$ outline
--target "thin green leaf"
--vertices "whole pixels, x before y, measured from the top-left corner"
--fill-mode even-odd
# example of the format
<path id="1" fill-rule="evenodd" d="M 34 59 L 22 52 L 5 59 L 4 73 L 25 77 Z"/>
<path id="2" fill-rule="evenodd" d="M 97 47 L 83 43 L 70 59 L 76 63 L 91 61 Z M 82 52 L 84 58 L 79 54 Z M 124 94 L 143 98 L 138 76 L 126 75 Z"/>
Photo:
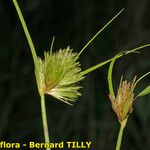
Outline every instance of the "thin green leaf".
<path id="1" fill-rule="evenodd" d="M 114 57 L 110 64 L 108 72 L 108 78 L 107 76 L 109 88 L 109 93 L 110 95 L 115 97 L 113 88 L 112 77 L 112 73 L 114 64 L 117 58 L 118 58 L 117 55 L 115 56 Z"/>
<path id="2" fill-rule="evenodd" d="M 150 72 L 148 72 L 145 74 L 136 81 L 135 86 L 137 85 L 139 81 L 140 81 L 144 78 L 150 74 Z"/>
<path id="3" fill-rule="evenodd" d="M 75 60 L 76 60 L 87 47 L 101 32 L 113 21 L 124 11 L 124 7 L 120 12 L 115 15 L 110 21 L 105 24 L 107 25 L 105 25 L 93 36 L 90 40 L 81 50 L 78 54 Z"/>
<path id="4" fill-rule="evenodd" d="M 103 66 L 112 61 L 114 57 L 112 58 L 111 58 L 98 64 L 87 69 L 81 72 L 81 75 L 85 75 Z M 130 54 L 131 53 L 135 53 L 139 50 L 147 47 L 150 47 L 150 43 L 143 45 L 130 50 L 126 50 L 122 51 L 126 53 L 123 54 L 121 53 L 117 55 L 117 58 L 119 58 L 123 56 L 124 55 Z"/>
<path id="5" fill-rule="evenodd" d="M 144 90 L 137 95 L 137 97 L 142 97 L 146 95 L 150 94 L 150 85 L 148 85 Z"/>

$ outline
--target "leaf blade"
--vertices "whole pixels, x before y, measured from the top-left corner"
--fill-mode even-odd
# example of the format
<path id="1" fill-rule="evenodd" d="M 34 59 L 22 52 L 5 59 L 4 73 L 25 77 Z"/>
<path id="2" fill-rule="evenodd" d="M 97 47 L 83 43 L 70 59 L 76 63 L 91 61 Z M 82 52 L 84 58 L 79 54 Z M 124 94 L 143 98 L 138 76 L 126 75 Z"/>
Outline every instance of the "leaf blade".
<path id="1" fill-rule="evenodd" d="M 138 97 L 142 97 L 146 95 L 150 94 L 150 85 L 149 85 L 136 96 Z"/>

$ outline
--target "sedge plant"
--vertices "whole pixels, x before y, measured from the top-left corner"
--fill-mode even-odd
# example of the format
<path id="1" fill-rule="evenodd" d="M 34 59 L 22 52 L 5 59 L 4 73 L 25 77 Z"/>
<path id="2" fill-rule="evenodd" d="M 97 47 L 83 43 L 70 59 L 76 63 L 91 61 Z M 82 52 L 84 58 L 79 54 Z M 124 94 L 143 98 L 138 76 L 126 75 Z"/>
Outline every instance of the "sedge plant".
<path id="1" fill-rule="evenodd" d="M 149 75 L 150 75 L 150 72 L 145 73 L 144 75 L 139 78 L 138 78 L 135 76 L 129 83 L 128 81 L 123 79 L 123 75 L 121 78 L 117 92 L 115 96 L 114 91 L 114 90 L 112 78 L 113 67 L 115 62 L 118 57 L 117 55 L 116 55 L 110 64 L 108 72 L 108 77 L 109 93 L 109 97 L 111 104 L 112 108 L 116 115 L 120 124 L 120 129 L 118 135 L 116 146 L 116 150 L 120 150 L 124 129 L 127 123 L 129 115 L 132 113 L 133 109 L 133 105 L 136 99 L 140 97 L 142 97 L 150 93 L 150 85 L 148 85 L 145 89 L 140 92 L 138 93 L 140 94 L 135 94 L 135 88 L 136 88 L 138 83 L 145 77 Z"/>
<path id="2" fill-rule="evenodd" d="M 111 58 L 94 66 L 82 71 L 81 68 L 80 64 L 78 60 L 81 54 L 91 43 L 108 25 L 122 13 L 124 9 L 123 9 L 116 15 L 94 35 L 88 43 L 83 47 L 79 53 L 73 52 L 73 51 L 68 45 L 68 47 L 64 49 L 60 49 L 56 52 L 51 51 L 53 48 L 54 38 L 53 38 L 50 51 L 46 52 L 44 52 L 44 59 L 41 59 L 41 58 L 37 56 L 36 51 L 25 21 L 19 6 L 17 2 L 17 0 L 12 0 L 16 9 L 18 15 L 23 28 L 25 34 L 32 54 L 34 65 L 35 75 L 38 89 L 40 97 L 41 97 L 41 110 L 42 118 L 44 133 L 45 142 L 48 143 L 50 142 L 49 137 L 49 132 L 48 127 L 46 110 L 45 101 L 45 94 L 48 94 L 54 97 L 59 100 L 64 102 L 70 105 L 72 105 L 75 100 L 81 95 L 79 91 L 79 89 L 82 87 L 78 84 L 84 79 L 85 75 L 99 68 L 112 61 L 114 59 L 112 58 Z M 150 46 L 150 44 L 145 44 L 145 45 L 129 50 L 125 50 L 125 56 L 127 54 L 133 53 L 138 50 L 146 47 Z M 120 54 L 116 56 L 121 58 L 124 54 Z M 47 148 L 47 150 L 50 150 L 50 148 Z"/>

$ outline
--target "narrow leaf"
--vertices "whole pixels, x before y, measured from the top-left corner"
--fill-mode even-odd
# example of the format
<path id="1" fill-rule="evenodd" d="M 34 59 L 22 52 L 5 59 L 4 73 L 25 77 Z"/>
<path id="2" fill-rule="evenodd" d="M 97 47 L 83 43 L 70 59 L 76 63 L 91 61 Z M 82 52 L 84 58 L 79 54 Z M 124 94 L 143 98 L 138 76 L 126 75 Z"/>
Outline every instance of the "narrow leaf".
<path id="1" fill-rule="evenodd" d="M 111 62 L 109 67 L 108 74 L 108 78 L 107 76 L 109 88 L 109 93 L 110 95 L 115 97 L 113 88 L 112 77 L 112 73 L 114 64 L 117 58 L 118 58 L 116 54 L 116 57 L 115 55 Z"/>
<path id="2" fill-rule="evenodd" d="M 76 58 L 76 60 L 87 47 L 99 34 L 112 22 L 124 11 L 124 7 L 121 11 L 118 12 L 120 13 L 118 13 L 108 22 L 93 36 L 90 40 L 81 50 L 78 54 Z"/>
<path id="3" fill-rule="evenodd" d="M 142 97 L 146 95 L 150 94 L 150 85 L 148 86 L 141 92 L 136 96 L 138 97 Z"/>
<path id="4" fill-rule="evenodd" d="M 137 85 L 139 81 L 140 81 L 144 78 L 150 74 L 150 72 L 148 72 L 145 74 L 136 81 L 135 86 Z"/>
<path id="5" fill-rule="evenodd" d="M 81 74 L 84 75 L 85 75 L 103 66 L 112 61 L 114 57 L 112 58 L 111 58 L 105 61 L 91 67 L 87 69 L 82 71 Z M 134 48 L 135 49 L 125 50 L 122 51 L 126 53 L 121 53 L 117 55 L 117 58 L 119 58 L 125 55 L 132 54 L 130 53 L 135 53 L 139 50 L 147 47 L 150 47 L 150 43 L 147 44 Z"/>

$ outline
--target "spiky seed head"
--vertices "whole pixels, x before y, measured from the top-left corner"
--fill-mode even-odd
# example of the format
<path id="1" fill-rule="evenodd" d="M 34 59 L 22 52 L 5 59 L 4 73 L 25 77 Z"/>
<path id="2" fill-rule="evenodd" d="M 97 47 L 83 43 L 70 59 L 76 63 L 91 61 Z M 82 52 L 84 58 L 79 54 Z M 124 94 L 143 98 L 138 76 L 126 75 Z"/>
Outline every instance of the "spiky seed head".
<path id="1" fill-rule="evenodd" d="M 75 61 L 77 60 L 77 53 L 72 52 L 72 48 L 71 50 L 70 47 L 65 48 L 67 49 L 60 49 L 58 52 L 54 53 L 44 52 L 44 60 L 38 58 L 38 68 L 36 69 L 35 70 L 36 77 L 38 85 L 39 93 L 42 93 L 51 95 L 60 100 L 66 103 L 70 104 L 70 102 L 74 102 L 81 94 L 77 91 L 81 88 L 79 85 L 79 81 L 83 80 L 84 77 L 80 74 L 81 70 L 79 62 Z"/>
<path id="2" fill-rule="evenodd" d="M 132 82 L 123 81 L 121 77 L 121 79 L 119 87 L 117 92 L 117 96 L 115 97 L 111 95 L 109 95 L 109 96 L 111 103 L 113 109 L 117 116 L 120 123 L 121 123 L 128 119 L 128 115 L 132 112 L 133 107 L 133 103 L 135 99 L 134 88 L 135 90 L 135 84 L 136 76 Z"/>

